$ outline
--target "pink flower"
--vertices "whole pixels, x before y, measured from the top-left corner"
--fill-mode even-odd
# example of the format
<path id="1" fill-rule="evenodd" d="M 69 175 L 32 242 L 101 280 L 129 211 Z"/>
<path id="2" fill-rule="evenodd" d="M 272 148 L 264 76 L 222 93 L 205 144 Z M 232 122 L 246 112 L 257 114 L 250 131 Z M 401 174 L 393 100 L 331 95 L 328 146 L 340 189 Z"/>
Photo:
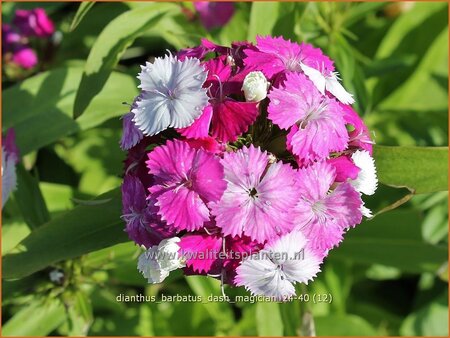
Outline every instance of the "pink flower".
<path id="1" fill-rule="evenodd" d="M 201 116 L 190 126 L 179 130 L 182 135 L 188 138 L 201 138 L 210 135 L 223 142 L 232 142 L 237 140 L 238 136 L 247 131 L 249 126 L 255 121 L 258 114 L 258 107 L 257 103 L 251 102 L 240 102 L 230 97 L 233 94 L 240 94 L 242 86 L 242 79 L 231 75 L 232 71 L 231 65 L 227 64 L 225 55 L 204 63 L 205 67 L 208 71 L 208 76 L 203 87 L 209 88 L 210 105 L 205 108 Z"/>
<path id="2" fill-rule="evenodd" d="M 302 72 L 301 63 L 320 70 L 325 69 L 332 71 L 334 70 L 333 61 L 322 53 L 320 49 L 305 43 L 297 44 L 279 37 L 268 37 L 256 36 L 257 46 L 257 50 L 248 49 L 244 52 L 247 56 L 244 61 L 246 66 L 260 70 L 269 78 L 281 72 Z"/>
<path id="3" fill-rule="evenodd" d="M 332 186 L 336 177 L 335 169 L 329 164 L 325 162 L 318 162 L 306 168 L 299 170 L 299 193 L 301 197 L 298 202 L 295 208 L 297 228 L 301 230 L 310 241 L 313 248 L 323 252 L 325 254 L 331 249 L 342 241 L 344 231 L 348 228 L 360 223 L 362 219 L 362 215 L 360 210 L 362 203 L 359 193 L 354 189 L 350 183 L 341 183 L 334 190 L 330 192 Z"/>
<path id="4" fill-rule="evenodd" d="M 225 176 L 228 186 L 219 202 L 210 204 L 214 216 L 218 227 L 222 228 L 222 232 L 226 235 L 235 236 L 245 235 L 260 243 L 287 232 L 293 228 L 292 218 L 290 212 L 294 206 L 298 197 L 295 186 L 295 172 L 288 164 L 276 163 L 270 163 L 268 154 L 255 147 L 243 148 L 234 153 L 226 153 L 222 161 L 225 171 Z"/>
<path id="5" fill-rule="evenodd" d="M 133 241 L 140 245 L 143 245 L 147 248 L 158 244 L 162 239 L 170 237 L 174 235 L 174 231 L 161 221 L 157 213 L 158 208 L 154 204 L 153 200 L 147 200 L 144 187 L 138 178 L 130 175 L 125 175 L 122 187 L 123 213 L 122 217 L 126 223 L 125 230 Z"/>
<path id="6" fill-rule="evenodd" d="M 44 9 L 40 8 L 37 8 L 32 10 L 16 10 L 14 19 L 13 20 L 13 24 L 16 25 L 19 30 L 23 35 L 27 36 L 46 37 L 50 37 L 54 32 L 54 26 L 52 21 L 48 17 Z"/>
<path id="7" fill-rule="evenodd" d="M 202 37 L 200 45 L 193 48 L 187 48 L 180 50 L 177 54 L 177 56 L 180 61 L 184 61 L 188 57 L 200 59 L 203 59 L 207 54 L 212 52 L 217 53 L 222 55 L 226 55 L 230 52 L 230 48 L 218 45 Z"/>
<path id="8" fill-rule="evenodd" d="M 323 96 L 305 75 L 298 73 L 287 73 L 286 80 L 280 88 L 273 88 L 269 94 L 270 103 L 268 109 L 268 118 L 281 128 L 290 130 L 287 137 L 288 148 L 302 160 L 306 162 L 328 157 L 330 152 L 346 150 L 348 139 L 348 134 L 340 105 L 336 100 Z"/>
<path id="9" fill-rule="evenodd" d="M 148 154 L 148 159 L 146 163 L 150 173 L 155 176 L 155 184 L 149 190 L 157 201 L 156 205 L 161 208 L 158 213 L 169 225 L 174 227 L 179 231 L 184 230 L 193 231 L 202 227 L 203 223 L 209 220 L 210 214 L 206 203 L 218 201 L 226 187 L 226 183 L 223 179 L 224 175 L 223 167 L 214 155 L 201 149 L 193 149 L 184 141 L 174 140 L 156 148 Z"/>
<path id="10" fill-rule="evenodd" d="M 199 14 L 200 20 L 207 30 L 211 30 L 214 28 L 221 27 L 225 25 L 229 22 L 232 17 L 234 13 L 234 4 L 231 2 L 216 2 L 203 1 L 199 2 L 194 2 L 194 6 Z"/>

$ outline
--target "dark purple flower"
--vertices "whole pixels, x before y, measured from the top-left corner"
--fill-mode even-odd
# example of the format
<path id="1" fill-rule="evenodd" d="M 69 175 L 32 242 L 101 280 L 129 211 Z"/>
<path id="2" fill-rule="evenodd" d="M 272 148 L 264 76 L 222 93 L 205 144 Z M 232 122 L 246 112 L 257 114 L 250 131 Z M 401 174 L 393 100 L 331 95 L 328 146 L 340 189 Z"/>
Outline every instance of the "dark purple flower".
<path id="1" fill-rule="evenodd" d="M 210 30 L 214 28 L 221 27 L 228 23 L 232 17 L 234 13 L 234 4 L 231 2 L 214 2 L 203 1 L 199 2 L 194 2 L 194 6 L 198 13 L 200 18 L 200 20 L 207 30 Z"/>
<path id="2" fill-rule="evenodd" d="M 46 37 L 50 37 L 54 32 L 54 25 L 45 12 L 45 10 L 41 8 L 37 8 L 32 10 L 16 10 L 14 20 L 13 18 L 13 23 L 19 30 L 23 35 L 27 36 Z"/>

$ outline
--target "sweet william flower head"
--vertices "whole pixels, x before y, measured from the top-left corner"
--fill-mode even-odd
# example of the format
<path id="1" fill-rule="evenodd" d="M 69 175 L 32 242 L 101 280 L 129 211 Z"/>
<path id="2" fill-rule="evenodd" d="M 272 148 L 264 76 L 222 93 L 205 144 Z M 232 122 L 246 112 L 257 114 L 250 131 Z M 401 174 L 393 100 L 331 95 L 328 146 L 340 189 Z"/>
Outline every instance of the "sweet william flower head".
<path id="1" fill-rule="evenodd" d="M 141 82 L 139 86 L 142 90 L 140 98 L 136 103 L 136 107 L 131 112 L 135 114 L 133 121 L 144 134 L 150 136 L 154 135 L 170 127 L 179 128 L 189 127 L 201 114 L 208 101 L 206 89 L 202 88 L 207 76 L 207 73 L 197 58 L 185 58 L 182 62 L 172 55 L 168 55 L 162 58 L 156 58 L 153 64 L 148 62 L 145 66 L 141 66 L 141 72 L 138 77 Z"/>
<path id="2" fill-rule="evenodd" d="M 266 98 L 269 84 L 266 78 L 262 72 L 258 71 L 253 71 L 246 75 L 244 80 L 242 89 L 245 95 L 246 101 L 253 102 L 259 102 Z"/>

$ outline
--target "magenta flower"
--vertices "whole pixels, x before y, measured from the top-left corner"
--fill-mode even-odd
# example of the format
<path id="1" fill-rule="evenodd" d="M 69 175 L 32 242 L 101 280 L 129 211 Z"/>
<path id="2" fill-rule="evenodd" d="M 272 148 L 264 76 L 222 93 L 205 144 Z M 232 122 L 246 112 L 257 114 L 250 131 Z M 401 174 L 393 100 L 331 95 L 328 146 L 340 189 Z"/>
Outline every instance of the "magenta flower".
<path id="1" fill-rule="evenodd" d="M 350 183 L 341 183 L 334 190 L 330 191 L 336 177 L 335 169 L 329 164 L 325 162 L 318 162 L 306 168 L 299 170 L 299 190 L 300 198 L 295 208 L 297 228 L 301 230 L 310 241 L 313 248 L 321 251 L 325 254 L 331 249 L 336 246 L 341 242 L 345 230 L 360 223 L 362 219 L 362 214 L 360 210 L 362 203 L 359 193 L 354 189 Z"/>
<path id="2" fill-rule="evenodd" d="M 351 106 L 340 104 L 341 108 L 343 109 L 344 117 L 345 122 L 350 125 L 353 129 L 349 134 L 349 146 L 357 148 L 368 151 L 372 155 L 373 142 L 370 136 L 370 132 L 359 115 L 355 112 Z"/>
<path id="3" fill-rule="evenodd" d="M 323 96 L 305 75 L 298 73 L 287 73 L 286 80 L 280 88 L 274 88 L 269 94 L 270 103 L 268 109 L 268 118 L 281 128 L 290 130 L 287 139 L 288 145 L 292 152 L 306 162 L 326 158 L 331 152 L 344 150 L 346 148 L 349 136 L 346 128 L 342 110 L 339 104 L 336 100 Z"/>
<path id="4" fill-rule="evenodd" d="M 212 154 L 200 149 L 193 149 L 185 142 L 174 140 L 156 148 L 150 152 L 146 163 L 150 173 L 155 176 L 155 183 L 149 190 L 157 201 L 156 205 L 160 208 L 158 213 L 167 224 L 174 227 L 179 231 L 183 230 L 192 231 L 199 229 L 211 217 L 206 203 L 218 201 L 226 187 L 223 168 L 218 159 Z"/>
<path id="5" fill-rule="evenodd" d="M 202 1 L 200 2 L 194 2 L 194 6 L 198 13 L 201 21 L 203 25 L 207 30 L 211 30 L 214 28 L 221 27 L 225 25 L 229 22 L 232 17 L 234 13 L 234 4 L 231 2 L 216 2 Z"/>
<path id="6" fill-rule="evenodd" d="M 54 32 L 54 27 L 53 23 L 49 18 L 43 8 L 37 8 L 32 10 L 16 10 L 14 20 L 13 18 L 13 23 L 19 30 L 23 35 L 27 36 L 46 37 L 50 37 Z"/>
<path id="7" fill-rule="evenodd" d="M 30 69 L 34 67 L 38 62 L 38 59 L 36 54 L 34 50 L 28 47 L 24 46 L 20 48 L 13 52 L 12 62 L 16 64 L 25 69 Z"/>
<path id="8" fill-rule="evenodd" d="M 158 244 L 162 239 L 170 237 L 174 235 L 174 230 L 163 223 L 157 213 L 158 209 L 154 204 L 153 199 L 147 200 L 145 189 L 139 178 L 129 175 L 125 175 L 122 187 L 123 214 L 122 219 L 126 222 L 126 226 L 125 230 L 133 241 L 140 245 L 144 245 L 147 248 Z"/>
<path id="9" fill-rule="evenodd" d="M 244 52 L 247 56 L 244 61 L 246 66 L 260 70 L 269 78 L 281 72 L 302 72 L 301 63 L 305 64 L 309 66 L 320 70 L 325 69 L 332 72 L 334 69 L 333 62 L 330 58 L 323 54 L 321 50 L 305 43 L 297 44 L 279 37 L 268 37 L 256 36 L 257 46 L 257 50 L 248 49 Z"/>
<path id="10" fill-rule="evenodd" d="M 202 114 L 193 124 L 186 128 L 178 130 L 182 135 L 189 138 L 200 138 L 210 135 L 223 142 L 232 142 L 237 140 L 238 136 L 247 131 L 249 126 L 255 121 L 258 114 L 258 107 L 257 103 L 251 102 L 240 102 L 230 97 L 234 94 L 240 94 L 242 86 L 232 75 L 232 68 L 227 62 L 226 57 L 222 56 L 204 63 L 205 67 L 208 71 L 208 75 L 204 86 L 209 89 L 210 105 L 204 109 Z"/>
<path id="11" fill-rule="evenodd" d="M 182 237 L 180 243 L 180 255 L 185 259 L 186 265 L 192 272 L 214 275 L 224 274 L 224 278 L 229 282 L 233 282 L 235 274 L 235 270 L 242 260 L 259 251 L 262 246 L 245 236 L 239 237 L 221 236 L 219 228 L 212 227 L 207 233 L 198 233 L 188 234 Z"/>
<path id="12" fill-rule="evenodd" d="M 225 176 L 228 186 L 219 202 L 210 203 L 218 227 L 222 228 L 223 235 L 240 236 L 245 235 L 260 243 L 287 232 L 293 228 L 292 218 L 290 212 L 294 206 L 298 197 L 295 185 L 295 171 L 288 165 L 280 162 L 272 163 L 267 153 L 252 146 L 243 148 L 234 153 L 226 153 L 222 162 L 225 172 Z"/>
<path id="13" fill-rule="evenodd" d="M 329 159 L 326 161 L 334 167 L 336 172 L 336 176 L 335 181 L 338 182 L 344 182 L 348 179 L 355 180 L 358 176 L 360 170 L 353 162 L 349 157 L 343 155 L 338 157 Z"/>

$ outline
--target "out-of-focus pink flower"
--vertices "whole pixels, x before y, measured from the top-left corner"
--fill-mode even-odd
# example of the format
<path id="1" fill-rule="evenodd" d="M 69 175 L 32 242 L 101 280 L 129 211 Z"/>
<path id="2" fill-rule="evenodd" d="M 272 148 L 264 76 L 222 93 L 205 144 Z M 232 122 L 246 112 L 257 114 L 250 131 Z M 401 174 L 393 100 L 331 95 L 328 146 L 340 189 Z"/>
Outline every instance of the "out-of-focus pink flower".
<path id="1" fill-rule="evenodd" d="M 24 46 L 13 52 L 13 58 L 12 56 L 13 63 L 14 63 L 22 67 L 22 68 L 29 69 L 33 68 L 38 62 L 38 59 L 36 54 L 34 50 L 29 47 L 25 46 Z"/>
<path id="2" fill-rule="evenodd" d="M 13 18 L 13 23 L 19 30 L 23 35 L 27 36 L 46 37 L 50 37 L 54 32 L 54 24 L 47 15 L 43 8 L 38 8 L 31 10 L 16 10 L 14 20 Z"/>
<path id="3" fill-rule="evenodd" d="M 203 1 L 199 2 L 194 2 L 194 6 L 198 13 L 200 18 L 200 20 L 207 30 L 210 30 L 214 28 L 221 27 L 228 23 L 232 17 L 234 13 L 234 4 L 231 2 L 216 2 Z"/>

